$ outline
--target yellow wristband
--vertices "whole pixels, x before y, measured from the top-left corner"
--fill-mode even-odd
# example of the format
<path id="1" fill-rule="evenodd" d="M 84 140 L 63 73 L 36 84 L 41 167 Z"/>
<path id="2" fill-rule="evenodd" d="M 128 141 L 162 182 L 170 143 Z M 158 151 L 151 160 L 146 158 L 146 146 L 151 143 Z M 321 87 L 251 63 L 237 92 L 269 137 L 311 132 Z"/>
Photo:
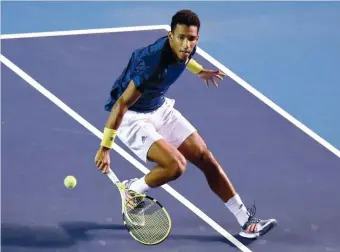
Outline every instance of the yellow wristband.
<path id="1" fill-rule="evenodd" d="M 192 72 L 196 74 L 202 71 L 203 68 L 202 65 L 198 64 L 194 59 L 190 59 L 190 60 L 187 65 L 187 69 Z"/>
<path id="2" fill-rule="evenodd" d="M 116 137 L 117 131 L 117 130 L 112 129 L 105 127 L 104 129 L 103 138 L 101 142 L 101 146 L 103 146 L 111 149 L 113 145 L 115 137 Z"/>

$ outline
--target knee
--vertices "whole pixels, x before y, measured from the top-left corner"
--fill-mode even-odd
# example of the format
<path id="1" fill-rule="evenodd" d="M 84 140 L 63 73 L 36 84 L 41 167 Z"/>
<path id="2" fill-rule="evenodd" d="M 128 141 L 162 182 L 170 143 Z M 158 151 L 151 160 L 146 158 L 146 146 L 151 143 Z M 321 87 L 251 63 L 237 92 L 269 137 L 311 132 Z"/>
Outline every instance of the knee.
<path id="1" fill-rule="evenodd" d="M 203 164 L 200 166 L 208 168 L 204 171 L 207 172 L 212 172 L 214 173 L 220 171 L 220 167 L 217 162 L 211 151 L 207 148 L 206 147 L 202 149 L 200 153 L 200 162 Z"/>
<path id="2" fill-rule="evenodd" d="M 201 149 L 200 152 L 199 157 L 200 155 L 200 160 L 204 162 L 205 163 L 213 163 L 214 159 L 214 158 L 210 150 L 206 147 L 205 147 Z"/>
<path id="3" fill-rule="evenodd" d="M 186 169 L 187 163 L 186 159 L 181 155 L 177 155 L 179 156 L 175 157 L 169 162 L 168 167 L 170 175 L 170 177 L 174 180 L 178 178 L 182 175 L 183 175 Z"/>

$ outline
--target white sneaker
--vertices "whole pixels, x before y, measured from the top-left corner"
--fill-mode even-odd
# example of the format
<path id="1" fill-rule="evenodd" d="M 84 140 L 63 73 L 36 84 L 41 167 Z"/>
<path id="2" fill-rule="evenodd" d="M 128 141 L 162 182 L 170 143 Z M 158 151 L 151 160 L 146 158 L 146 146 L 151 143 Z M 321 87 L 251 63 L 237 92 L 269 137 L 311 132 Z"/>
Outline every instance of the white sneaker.
<path id="1" fill-rule="evenodd" d="M 263 220 L 256 218 L 255 217 L 256 210 L 255 203 L 251 209 L 250 210 L 249 217 L 248 221 L 240 228 L 242 229 L 239 235 L 245 238 L 256 238 L 261 236 L 267 233 L 278 224 L 277 220 L 273 219 Z"/>

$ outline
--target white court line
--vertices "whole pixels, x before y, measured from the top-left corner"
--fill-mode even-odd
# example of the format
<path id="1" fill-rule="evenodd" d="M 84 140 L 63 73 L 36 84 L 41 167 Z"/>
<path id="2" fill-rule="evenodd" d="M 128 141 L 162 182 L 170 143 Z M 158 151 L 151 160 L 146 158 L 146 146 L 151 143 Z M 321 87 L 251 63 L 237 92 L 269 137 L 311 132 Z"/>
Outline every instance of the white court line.
<path id="1" fill-rule="evenodd" d="M 0 35 L 1 40 L 2 39 L 14 39 L 31 38 L 40 37 L 61 36 L 79 35 L 100 34 L 107 33 L 122 32 L 126 32 L 154 30 L 166 30 L 168 29 L 168 25 L 153 25 L 151 26 L 143 26 L 123 27 L 111 28 L 89 29 L 79 30 L 59 31 L 43 32 L 29 33 L 7 34 Z"/>
<path id="2" fill-rule="evenodd" d="M 199 47 L 197 47 L 197 53 L 225 73 L 232 79 L 256 97 L 275 111 L 290 122 L 312 138 L 320 144 L 340 158 L 340 150 L 339 150 L 298 120 L 284 110 L 245 81 L 238 76 L 225 66 L 211 56 Z M 149 26 L 144 26 L 122 27 L 115 28 L 93 29 L 64 31 L 42 32 L 33 33 L 11 34 L 0 35 L 0 39 L 7 39 L 30 38 L 38 37 L 59 36 L 73 35 L 86 34 L 95 34 L 106 33 L 121 32 L 138 31 L 155 30 L 164 29 L 167 31 L 171 30 L 169 25 L 153 25 Z"/>
<path id="3" fill-rule="evenodd" d="M 226 73 L 228 77 L 229 77 L 248 91 L 253 95 L 263 102 L 290 122 L 323 146 L 340 158 L 340 150 L 339 150 L 324 139 L 314 132 L 309 128 L 284 110 L 245 81 L 238 76 L 233 72 L 225 66 L 219 62 L 199 47 L 197 47 L 197 53 L 216 67 L 220 69 L 222 72 Z M 166 31 L 170 31 L 171 27 L 168 25 L 166 25 Z"/>
<path id="4" fill-rule="evenodd" d="M 248 91 L 283 117 L 312 138 L 331 152 L 340 158 L 340 150 L 339 150 L 331 144 L 302 123 L 287 112 L 272 101 L 257 90 L 230 70 L 216 60 L 207 53 L 200 48 L 198 48 L 197 51 L 201 56 L 210 62 L 222 71 L 229 77 Z"/>
<path id="5" fill-rule="evenodd" d="M 19 76 L 43 95 L 78 122 L 95 135 L 100 139 L 102 139 L 103 134 L 96 128 L 87 121 L 63 102 L 30 76 L 8 59 L 1 54 L 1 62 L 14 72 Z M 165 190 L 198 216 L 218 232 L 232 243 L 243 252 L 253 252 L 245 246 L 229 233 L 208 216 L 198 208 L 170 186 L 166 184 L 161 187 Z M 120 147 L 118 145 L 114 145 L 113 149 L 117 152 L 133 165 L 145 174 L 149 173 L 149 169 L 148 169 L 143 165 L 135 159 L 128 153 Z"/>

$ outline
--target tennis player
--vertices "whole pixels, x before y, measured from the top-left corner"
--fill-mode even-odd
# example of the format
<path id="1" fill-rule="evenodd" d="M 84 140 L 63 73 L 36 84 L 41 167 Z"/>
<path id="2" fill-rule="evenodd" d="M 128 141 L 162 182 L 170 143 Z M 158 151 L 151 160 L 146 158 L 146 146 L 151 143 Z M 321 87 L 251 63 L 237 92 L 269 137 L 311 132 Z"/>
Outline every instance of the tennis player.
<path id="1" fill-rule="evenodd" d="M 204 174 L 211 189 L 234 215 L 241 227 L 240 236 L 248 238 L 256 238 L 266 233 L 278 223 L 275 219 L 262 220 L 255 217 L 255 205 L 248 211 L 221 166 L 216 160 L 204 141 L 192 124 L 178 111 L 174 107 L 175 101 L 165 96 L 168 89 L 186 69 L 199 76 L 205 83 L 208 88 L 211 83 L 218 87 L 216 80 L 223 80 L 224 73 L 218 70 L 211 70 L 205 69 L 193 59 L 196 51 L 196 45 L 199 39 L 200 20 L 196 14 L 189 10 L 181 10 L 172 17 L 171 30 L 168 35 L 160 38 L 152 44 L 134 51 L 125 69 L 112 86 L 109 99 L 105 106 L 105 110 L 110 112 L 109 116 L 104 129 L 103 137 L 100 147 L 95 156 L 95 164 L 103 173 L 107 173 L 110 166 L 110 156 L 109 152 L 113 145 L 116 136 L 140 158 L 145 162 L 155 162 L 156 166 L 145 176 L 124 181 L 126 187 L 138 193 L 147 193 L 151 188 L 155 188 L 178 178 L 184 173 L 188 161 L 200 169 Z"/>

